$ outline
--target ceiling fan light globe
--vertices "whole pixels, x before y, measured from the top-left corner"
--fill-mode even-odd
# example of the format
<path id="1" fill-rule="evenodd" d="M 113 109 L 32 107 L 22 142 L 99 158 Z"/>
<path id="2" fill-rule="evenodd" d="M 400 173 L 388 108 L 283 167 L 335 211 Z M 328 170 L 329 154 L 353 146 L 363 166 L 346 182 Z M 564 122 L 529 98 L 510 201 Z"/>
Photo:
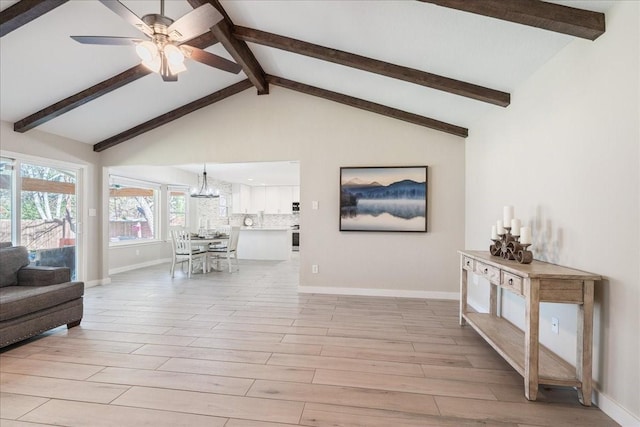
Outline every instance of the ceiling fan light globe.
<path id="1" fill-rule="evenodd" d="M 170 65 L 174 65 L 183 64 L 185 57 L 183 53 L 180 48 L 172 44 L 168 44 L 164 46 L 164 53 Z"/>
<path id="2" fill-rule="evenodd" d="M 170 71 L 172 75 L 176 75 L 182 72 L 187 70 L 186 66 L 182 63 L 173 63 L 169 62 L 168 65 Z"/>
<path id="3" fill-rule="evenodd" d="M 160 57 L 155 57 L 153 60 L 149 61 L 142 61 L 142 65 L 143 65 L 153 72 L 157 73 L 160 71 L 161 65 L 161 61 Z"/>
<path id="4" fill-rule="evenodd" d="M 136 47 L 136 52 L 141 59 L 145 62 L 151 63 L 153 60 L 157 58 L 159 53 L 156 45 L 150 41 L 144 41 L 137 44 Z"/>

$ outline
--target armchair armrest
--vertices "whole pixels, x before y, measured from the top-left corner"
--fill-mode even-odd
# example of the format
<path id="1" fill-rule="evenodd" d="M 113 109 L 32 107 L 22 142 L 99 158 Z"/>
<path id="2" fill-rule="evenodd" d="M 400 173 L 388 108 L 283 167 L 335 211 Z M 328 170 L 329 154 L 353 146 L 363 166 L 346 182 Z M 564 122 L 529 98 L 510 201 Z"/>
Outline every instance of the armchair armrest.
<path id="1" fill-rule="evenodd" d="M 32 266 L 22 267 L 18 272 L 18 286 L 43 286 L 69 282 L 71 279 L 70 269 L 67 267 Z"/>

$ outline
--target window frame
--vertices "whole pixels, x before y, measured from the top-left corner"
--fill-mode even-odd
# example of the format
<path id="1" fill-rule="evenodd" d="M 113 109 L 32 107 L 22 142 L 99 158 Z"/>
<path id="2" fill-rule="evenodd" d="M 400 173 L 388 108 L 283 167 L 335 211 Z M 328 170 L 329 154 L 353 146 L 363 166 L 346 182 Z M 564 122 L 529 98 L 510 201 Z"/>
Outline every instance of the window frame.
<path id="1" fill-rule="evenodd" d="M 167 198 L 166 206 L 167 208 L 166 229 L 169 230 L 176 227 L 182 227 L 188 229 L 190 224 L 189 217 L 189 206 L 190 188 L 186 186 L 173 185 L 169 185 L 167 188 Z M 184 225 L 180 226 L 171 225 L 170 223 L 172 214 L 171 205 L 172 192 L 178 192 L 184 194 L 185 202 Z"/>
<path id="2" fill-rule="evenodd" d="M 162 201 L 161 190 L 161 184 L 154 182 L 114 175 L 109 175 L 109 193 L 113 187 L 119 185 L 127 188 L 138 188 L 153 191 L 153 205 L 152 209 L 153 219 L 153 238 L 136 238 L 116 241 L 112 241 L 111 234 L 112 221 L 111 210 L 111 194 L 108 195 L 107 206 L 108 239 L 109 247 L 114 247 L 131 246 L 149 244 L 161 242 L 162 223 L 161 206 Z"/>

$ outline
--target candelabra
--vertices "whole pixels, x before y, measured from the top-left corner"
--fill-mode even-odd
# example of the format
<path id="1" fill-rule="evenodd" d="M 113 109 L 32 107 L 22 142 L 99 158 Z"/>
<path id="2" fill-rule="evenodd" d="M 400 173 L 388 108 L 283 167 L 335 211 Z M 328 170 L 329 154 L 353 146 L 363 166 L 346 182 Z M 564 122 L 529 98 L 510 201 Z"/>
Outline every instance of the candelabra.
<path id="1" fill-rule="evenodd" d="M 520 263 L 525 264 L 531 263 L 533 259 L 533 255 L 531 251 L 527 250 L 531 243 L 519 243 L 520 236 L 515 236 L 510 233 L 511 227 L 504 227 L 505 232 L 502 234 L 498 233 L 498 239 L 491 239 L 494 243 L 490 247 L 490 253 L 494 256 L 500 256 L 505 259 L 510 260 L 515 260 Z"/>

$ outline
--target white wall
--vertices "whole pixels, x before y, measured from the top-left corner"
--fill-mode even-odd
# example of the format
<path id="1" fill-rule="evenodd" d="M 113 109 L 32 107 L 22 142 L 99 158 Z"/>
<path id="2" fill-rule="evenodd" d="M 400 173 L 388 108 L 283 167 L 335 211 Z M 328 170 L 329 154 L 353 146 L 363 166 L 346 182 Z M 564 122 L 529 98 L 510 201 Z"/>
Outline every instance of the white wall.
<path id="1" fill-rule="evenodd" d="M 640 420 L 640 332 L 639 308 L 640 304 L 640 180 L 639 41 L 640 3 L 623 1 L 614 6 L 606 17 L 607 32 L 594 42 L 576 39 L 540 70 L 512 95 L 512 104 L 504 110 L 490 114 L 472 126 L 466 145 L 466 248 L 488 250 L 491 225 L 501 217 L 503 205 L 514 204 L 517 216 L 533 227 L 535 258 L 600 274 L 606 279 L 596 285 L 594 376 L 599 406 L 626 425 L 636 425 Z M 569 361 L 575 363 L 575 310 L 574 306 L 548 305 L 542 309 L 541 335 L 543 343 Z M 506 316 L 517 324 L 522 324 L 522 301 L 510 297 L 506 302 Z M 486 290 L 486 284 L 471 285 L 471 296 L 479 301 Z M 551 334 L 549 323 L 551 316 L 560 318 L 560 335 Z"/>
<path id="2" fill-rule="evenodd" d="M 84 264 L 81 269 L 85 272 L 81 278 L 90 284 L 101 281 L 106 276 L 106 272 L 103 268 L 102 258 L 103 254 L 103 243 L 100 237 L 102 224 L 101 199 L 100 194 L 97 190 L 101 181 L 101 172 L 99 155 L 93 151 L 92 146 L 36 130 L 32 130 L 25 133 L 17 133 L 13 131 L 13 124 L 2 121 L 0 125 L 0 135 L 1 147 L 3 154 L 9 152 L 44 159 L 50 159 L 75 164 L 85 169 L 85 182 L 83 182 L 84 202 L 79 220 L 83 222 L 84 240 Z M 89 217 L 88 212 L 90 208 L 97 209 L 97 216 Z"/>
<path id="3" fill-rule="evenodd" d="M 301 173 L 301 286 L 315 290 L 319 288 L 356 293 L 368 289 L 407 295 L 457 296 L 457 265 L 455 251 L 463 246 L 464 226 L 464 141 L 460 138 L 277 87 L 271 87 L 270 95 L 256 96 L 255 90 L 249 90 L 103 152 L 103 161 L 106 166 L 130 164 L 166 165 L 183 163 L 299 160 Z M 428 233 L 342 233 L 338 231 L 339 207 L 339 166 L 429 165 Z M 311 275 L 311 264 L 318 264 L 320 273 Z M 318 201 L 320 210 L 310 210 L 312 201 Z"/>

